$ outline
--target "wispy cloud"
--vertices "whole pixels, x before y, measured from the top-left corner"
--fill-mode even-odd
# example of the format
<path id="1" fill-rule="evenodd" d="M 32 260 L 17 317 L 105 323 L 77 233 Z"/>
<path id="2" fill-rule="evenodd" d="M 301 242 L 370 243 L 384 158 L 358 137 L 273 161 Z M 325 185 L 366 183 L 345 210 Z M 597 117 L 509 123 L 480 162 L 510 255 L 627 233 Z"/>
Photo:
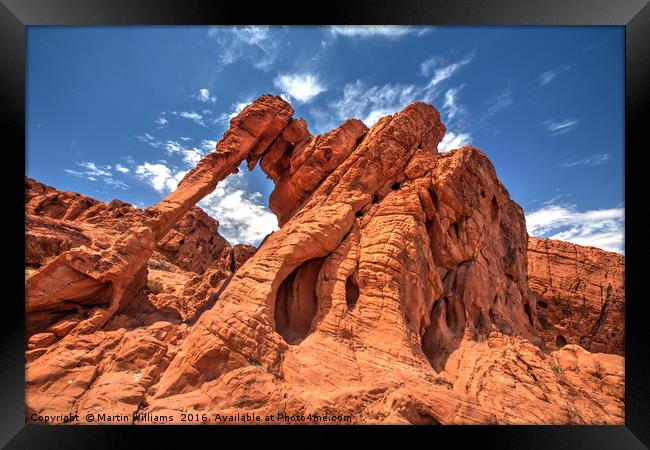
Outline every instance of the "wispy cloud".
<path id="1" fill-rule="evenodd" d="M 126 189 L 130 186 L 121 181 L 113 178 L 112 167 L 111 165 L 97 165 L 92 162 L 84 161 L 76 164 L 84 170 L 64 169 L 66 173 L 73 176 L 91 181 L 96 181 L 101 180 L 106 184 L 119 189 Z M 118 168 L 117 170 L 121 172 Z"/>
<path id="2" fill-rule="evenodd" d="M 464 109 L 457 101 L 457 94 L 465 85 L 454 88 L 448 89 L 445 93 L 445 100 L 442 109 L 446 113 L 448 120 L 452 120 L 464 111 Z"/>
<path id="3" fill-rule="evenodd" d="M 526 214 L 526 222 L 529 235 L 539 237 L 544 237 L 566 241 L 581 245 L 592 246 L 615 252 L 624 253 L 624 208 L 616 208 L 580 211 L 575 204 L 546 204 L 541 208 Z"/>
<path id="4" fill-rule="evenodd" d="M 445 58 L 441 56 L 432 56 L 421 63 L 420 68 L 420 72 L 423 76 L 427 77 L 431 75 L 435 69 L 443 65 L 445 61 Z"/>
<path id="5" fill-rule="evenodd" d="M 601 154 L 595 154 L 586 158 L 581 159 L 568 162 L 560 163 L 559 166 L 563 168 L 570 168 L 582 165 L 592 166 L 596 166 L 605 164 L 609 162 L 610 158 L 609 154 L 605 153 Z"/>
<path id="6" fill-rule="evenodd" d="M 468 133 L 454 133 L 453 131 L 447 130 L 447 131 L 440 143 L 438 145 L 438 152 L 446 152 L 471 144 L 471 135 Z"/>
<path id="7" fill-rule="evenodd" d="M 280 74 L 275 78 L 273 82 L 276 87 L 281 90 L 288 100 L 295 100 L 301 103 L 306 103 L 310 101 L 315 97 L 326 89 L 319 81 L 317 76 L 313 74 L 306 73 L 302 74 Z"/>
<path id="8" fill-rule="evenodd" d="M 217 141 L 211 140 L 203 139 L 198 147 L 184 144 L 192 139 L 185 137 L 180 138 L 181 142 L 173 140 L 160 141 L 146 132 L 143 136 L 137 136 L 139 140 L 146 143 L 155 148 L 163 150 L 169 156 L 180 156 L 185 164 L 189 167 L 192 167 L 198 163 L 203 156 L 214 150 Z M 129 171 L 125 168 L 127 172 Z"/>
<path id="9" fill-rule="evenodd" d="M 476 52 L 477 51 L 473 51 L 461 60 L 439 67 L 433 70 L 433 76 L 430 81 L 428 87 L 433 88 L 449 78 L 462 67 L 470 63 L 475 56 Z"/>
<path id="10" fill-rule="evenodd" d="M 345 120 L 349 118 L 357 118 L 361 120 L 368 126 L 372 126 L 381 117 L 398 111 L 417 99 L 418 93 L 415 85 L 388 84 L 381 86 L 368 86 L 361 80 L 357 80 L 344 86 L 342 97 L 330 103 L 329 106 L 334 115 L 336 120 Z"/>
<path id="11" fill-rule="evenodd" d="M 117 171 L 123 173 L 129 173 L 130 169 L 120 164 L 116 164 L 115 169 Z"/>
<path id="12" fill-rule="evenodd" d="M 221 64 L 231 64 L 240 61 L 245 61 L 250 63 L 256 68 L 268 71 L 275 61 L 279 53 L 281 40 L 276 37 L 268 26 L 256 26 L 234 27 L 217 26 L 209 28 L 208 35 L 218 46 L 218 57 Z"/>
<path id="13" fill-rule="evenodd" d="M 172 111 L 172 114 L 192 121 L 199 125 L 204 127 L 206 126 L 203 120 L 203 116 L 200 114 L 193 111 L 189 112 L 185 111 L 177 112 L 179 111 Z"/>
<path id="14" fill-rule="evenodd" d="M 542 72 L 537 78 L 538 84 L 540 87 L 546 85 L 552 81 L 562 72 L 568 70 L 571 66 L 567 64 L 563 64 L 560 68 L 546 71 Z"/>
<path id="15" fill-rule="evenodd" d="M 401 26 L 394 26 L 390 25 L 386 26 L 380 25 L 368 25 L 356 26 L 332 26 L 328 29 L 333 36 L 339 36 L 361 38 L 381 37 L 391 39 L 396 39 L 411 34 L 415 34 L 419 36 L 431 31 L 431 29 L 427 27 Z"/>
<path id="16" fill-rule="evenodd" d="M 215 96 L 211 96 L 209 90 L 203 87 L 195 97 L 198 101 L 206 103 L 215 103 L 217 99 L 217 97 Z"/>
<path id="17" fill-rule="evenodd" d="M 548 120 L 542 123 L 551 134 L 552 135 L 558 135 L 568 133 L 580 122 L 576 119 L 572 119 L 568 118 L 561 121 L 557 122 L 553 120 Z"/>
<path id="18" fill-rule="evenodd" d="M 487 101 L 488 107 L 487 114 L 491 116 L 513 104 L 513 93 L 512 89 L 509 84 L 508 86 Z"/>
<path id="19" fill-rule="evenodd" d="M 164 128 L 164 127 L 168 122 L 167 118 L 161 117 L 154 122 L 157 124 L 158 124 L 160 129 Z"/>
<path id="20" fill-rule="evenodd" d="M 111 177 L 104 177 L 103 179 L 104 183 L 119 189 L 125 190 L 129 188 L 129 186 L 125 183 L 119 180 L 117 180 Z"/>
<path id="21" fill-rule="evenodd" d="M 151 135 L 150 134 L 145 132 L 143 135 L 140 135 L 136 136 L 138 140 L 139 140 L 146 143 L 150 143 L 155 141 L 155 138 Z"/>
<path id="22" fill-rule="evenodd" d="M 315 128 L 318 133 L 330 129 L 342 120 L 357 118 L 361 120 L 368 126 L 372 126 L 383 116 L 392 114 L 417 101 L 432 103 L 439 94 L 443 82 L 448 80 L 463 66 L 470 63 L 476 52 L 472 52 L 460 60 L 432 70 L 432 78 L 422 84 L 402 84 L 398 83 L 370 86 L 360 79 L 345 85 L 340 97 L 330 102 L 324 107 L 314 107 L 309 112 L 315 120 Z M 447 90 L 447 94 L 443 108 L 452 117 L 457 116 L 463 109 L 462 105 L 457 102 L 457 94 L 461 87 Z"/>

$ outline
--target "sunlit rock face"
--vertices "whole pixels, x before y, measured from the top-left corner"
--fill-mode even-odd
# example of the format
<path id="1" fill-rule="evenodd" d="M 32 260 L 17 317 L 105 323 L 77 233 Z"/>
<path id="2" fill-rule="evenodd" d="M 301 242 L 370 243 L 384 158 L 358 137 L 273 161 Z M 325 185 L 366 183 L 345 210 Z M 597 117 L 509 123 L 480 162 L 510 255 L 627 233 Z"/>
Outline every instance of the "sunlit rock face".
<path id="1" fill-rule="evenodd" d="M 121 204 L 115 209 L 77 194 L 61 193 L 28 180 L 26 263 L 41 267 L 27 277 L 28 318 L 33 317 L 27 348 L 27 410 L 39 413 L 113 411 L 180 418 L 182 413 L 230 414 L 345 415 L 351 423 L 474 424 L 495 423 L 623 423 L 624 361 L 622 354 L 622 259 L 571 245 L 574 258 L 560 244 L 528 239 L 522 209 L 512 200 L 485 154 L 470 146 L 439 154 L 437 148 L 446 130 L 435 107 L 418 102 L 368 128 L 355 118 L 327 133 L 314 137 L 282 98 L 265 95 L 243 110 L 217 145 L 181 182 L 176 191 L 144 212 Z M 265 238 L 259 248 L 231 246 L 219 236 L 210 218 L 193 206 L 245 160 L 251 170 L 257 163 L 275 184 L 269 205 L 281 228 Z M 590 297 L 577 318 L 564 310 L 583 294 Z M 55 268 L 75 289 L 64 288 L 50 276 Z M 596 308 L 598 286 L 605 290 L 606 305 Z M 44 291 L 54 300 L 35 302 Z M 102 210 L 90 221 L 85 211 Z M 60 254 L 48 264 L 45 256 Z"/>

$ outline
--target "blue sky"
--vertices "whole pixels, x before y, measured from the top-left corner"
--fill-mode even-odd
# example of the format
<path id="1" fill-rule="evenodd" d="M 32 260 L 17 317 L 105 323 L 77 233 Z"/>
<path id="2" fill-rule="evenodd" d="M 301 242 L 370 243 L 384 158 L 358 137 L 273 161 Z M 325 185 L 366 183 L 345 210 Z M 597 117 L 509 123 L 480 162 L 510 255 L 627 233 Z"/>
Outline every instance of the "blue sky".
<path id="1" fill-rule="evenodd" d="M 27 175 L 59 189 L 79 192 L 107 202 L 115 197 L 143 208 L 160 200 L 204 154 L 212 150 L 227 128 L 229 119 L 257 96 L 269 92 L 287 97 L 313 134 L 327 131 L 352 116 L 371 126 L 379 117 L 396 112 L 415 100 L 433 104 L 441 113 L 448 132 L 440 146 L 442 152 L 470 143 L 489 156 L 512 198 L 525 209 L 529 235 L 555 238 L 622 252 L 624 247 L 624 30 L 617 27 L 276 27 L 29 27 L 27 35 Z M 258 168 L 228 177 L 200 206 L 220 222 L 220 231 L 229 241 L 256 244 L 278 225 L 267 205 L 273 185 Z"/>

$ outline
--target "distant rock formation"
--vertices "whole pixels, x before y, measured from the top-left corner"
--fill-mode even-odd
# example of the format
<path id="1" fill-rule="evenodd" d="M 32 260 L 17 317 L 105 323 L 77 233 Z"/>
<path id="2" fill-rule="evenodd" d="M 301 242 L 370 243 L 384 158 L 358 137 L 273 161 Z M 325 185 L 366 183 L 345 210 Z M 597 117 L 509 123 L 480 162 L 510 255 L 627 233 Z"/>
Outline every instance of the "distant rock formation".
<path id="1" fill-rule="evenodd" d="M 611 353 L 624 356 L 624 342 L 625 290 L 624 282 L 625 260 L 623 255 L 555 240 L 534 238 L 529 238 L 528 253 L 528 277 L 529 285 L 537 298 L 537 312 L 541 326 L 540 332 L 548 348 L 557 349 L 569 344 L 576 344 L 591 352 Z"/>
<path id="2" fill-rule="evenodd" d="M 370 129 L 354 118 L 324 135 L 311 136 L 303 119 L 292 119 L 293 108 L 281 98 L 264 95 L 243 110 L 217 145 L 164 200 L 142 212 L 116 200 L 108 205 L 77 194 L 62 193 L 27 179 L 26 265 L 41 266 L 27 277 L 28 326 L 32 329 L 27 345 L 26 398 L 28 413 L 51 414 L 62 412 L 132 414 L 180 420 L 182 413 L 206 414 L 208 423 L 221 423 L 214 417 L 246 412 L 258 415 L 349 417 L 351 423 L 457 424 L 462 423 L 623 423 L 624 363 L 622 341 L 624 325 L 623 257 L 570 244 L 527 238 L 524 214 L 495 175 L 494 167 L 481 151 L 470 146 L 439 154 L 436 148 L 446 131 L 439 114 L 430 104 L 414 103 L 395 115 L 383 117 Z M 245 159 L 251 169 L 257 164 L 276 183 L 269 204 L 281 228 L 265 238 L 259 249 L 230 245 L 218 235 L 215 222 L 194 206 Z M 69 314 L 51 324 L 54 312 Z"/>

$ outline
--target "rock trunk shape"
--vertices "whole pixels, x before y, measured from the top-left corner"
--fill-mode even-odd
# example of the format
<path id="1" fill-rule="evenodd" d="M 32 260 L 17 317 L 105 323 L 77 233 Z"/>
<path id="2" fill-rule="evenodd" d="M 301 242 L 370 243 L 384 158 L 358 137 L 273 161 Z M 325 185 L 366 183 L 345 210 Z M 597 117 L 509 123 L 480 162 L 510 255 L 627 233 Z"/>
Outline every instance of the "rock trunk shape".
<path id="1" fill-rule="evenodd" d="M 231 121 L 231 125 L 213 152 L 205 156 L 180 182 L 177 189 L 155 205 L 146 210 L 143 223 L 130 228 L 120 235 L 108 234 L 99 229 L 94 230 L 91 245 L 78 247 L 64 252 L 28 278 L 26 285 L 26 311 L 31 312 L 42 311 L 55 308 L 66 303 L 79 304 L 91 299 L 108 301 L 109 307 L 75 329 L 88 332 L 104 325 L 124 303 L 132 299 L 144 283 L 147 262 L 152 254 L 155 246 L 196 203 L 216 188 L 218 182 L 237 170 L 240 163 L 252 155 L 261 155 L 289 123 L 293 112 L 291 106 L 279 97 L 267 95 L 259 98 Z"/>
<path id="2" fill-rule="evenodd" d="M 549 344 L 549 322 L 582 334 L 582 328 L 567 324 L 565 316 L 544 313 L 545 284 L 554 285 L 568 270 L 546 277 L 553 252 L 527 236 L 523 211 L 510 197 L 487 157 L 477 148 L 465 147 L 441 154 L 436 149 L 446 130 L 433 106 L 418 102 L 393 115 L 382 118 L 371 128 L 351 119 L 329 133 L 312 137 L 302 119 L 293 119 L 291 107 L 275 97 L 263 96 L 235 119 L 214 154 L 208 155 L 179 185 L 179 189 L 145 212 L 146 227 L 159 242 L 183 214 L 245 158 L 251 169 L 257 162 L 276 185 L 269 202 L 282 228 L 268 236 L 257 250 L 241 248 L 242 259 L 233 254 L 230 269 L 208 268 L 178 289 L 167 294 L 148 294 L 105 325 L 83 336 L 69 334 L 57 341 L 56 331 L 71 326 L 63 322 L 33 338 L 27 373 L 27 410 L 46 414 L 61 409 L 83 413 L 105 410 L 144 414 L 148 417 L 178 417 L 184 412 L 235 417 L 235 413 L 344 416 L 347 423 L 468 424 L 503 423 L 623 423 L 624 359 L 616 354 L 592 353 L 575 339 L 558 348 Z M 208 298 L 201 306 L 172 317 L 161 308 L 142 322 L 140 304 L 153 297 L 167 308 L 178 307 L 188 298 Z M 598 346 L 604 331 L 616 332 L 618 316 L 609 313 L 587 346 L 616 353 L 616 346 Z M 586 283 L 604 284 L 594 269 L 581 275 Z M 577 272 L 590 265 L 589 258 L 571 263 Z M 614 261 L 602 255 L 597 258 L 603 268 Z M 47 223 L 37 229 L 47 234 Z M 193 226 L 178 227 L 179 234 Z M 562 291 L 553 298 L 568 298 Z"/>
<path id="3" fill-rule="evenodd" d="M 203 198 L 214 190 L 218 183 L 228 175 L 237 171 L 240 163 L 251 155 L 261 155 L 290 122 L 293 111 L 290 105 L 279 97 L 266 95 L 259 98 L 231 120 L 230 128 L 226 132 L 214 151 L 205 156 L 181 181 L 175 190 L 158 203 L 146 210 L 149 224 L 157 241 L 165 235 L 181 217 Z"/>

